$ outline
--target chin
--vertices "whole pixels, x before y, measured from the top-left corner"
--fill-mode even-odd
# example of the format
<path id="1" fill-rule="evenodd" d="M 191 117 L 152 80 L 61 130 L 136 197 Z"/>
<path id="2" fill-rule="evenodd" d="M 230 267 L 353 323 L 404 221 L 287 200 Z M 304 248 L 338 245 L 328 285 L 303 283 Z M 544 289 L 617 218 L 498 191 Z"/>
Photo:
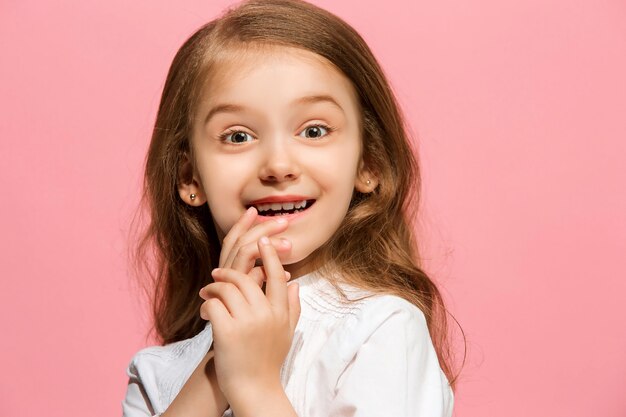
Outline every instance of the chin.
<path id="1" fill-rule="evenodd" d="M 308 257 L 304 256 L 291 256 L 292 255 L 289 256 L 283 260 L 281 260 L 281 262 L 284 266 L 297 264 L 303 261 Z"/>
<path id="2" fill-rule="evenodd" d="M 313 253 L 306 253 L 299 256 L 290 256 L 283 261 L 283 266 L 285 270 L 291 273 L 292 277 L 291 280 L 311 272 L 313 270 L 314 262 Z"/>

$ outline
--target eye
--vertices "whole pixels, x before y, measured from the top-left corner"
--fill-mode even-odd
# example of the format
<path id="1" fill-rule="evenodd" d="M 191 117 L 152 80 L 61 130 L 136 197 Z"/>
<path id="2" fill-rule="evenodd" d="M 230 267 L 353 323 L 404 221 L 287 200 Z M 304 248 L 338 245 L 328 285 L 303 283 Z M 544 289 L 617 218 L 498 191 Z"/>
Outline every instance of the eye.
<path id="1" fill-rule="evenodd" d="M 223 142 L 234 144 L 239 144 L 248 142 L 250 141 L 245 139 L 248 138 L 254 139 L 251 135 L 243 131 L 237 130 L 228 130 L 219 136 L 219 139 Z"/>
<path id="2" fill-rule="evenodd" d="M 335 128 L 322 124 L 315 124 L 306 127 L 301 133 L 305 133 L 305 138 L 315 139 L 320 138 L 329 134 L 336 129 Z M 309 135 L 307 137 L 306 134 L 308 131 Z"/>

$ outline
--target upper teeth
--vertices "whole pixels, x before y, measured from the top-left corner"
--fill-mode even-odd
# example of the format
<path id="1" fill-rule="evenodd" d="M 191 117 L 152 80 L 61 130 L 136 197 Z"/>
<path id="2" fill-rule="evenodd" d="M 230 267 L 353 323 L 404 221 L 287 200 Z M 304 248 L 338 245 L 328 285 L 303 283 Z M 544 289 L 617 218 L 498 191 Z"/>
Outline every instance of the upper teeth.
<path id="1" fill-rule="evenodd" d="M 276 203 L 258 204 L 254 205 L 260 213 L 261 212 L 271 210 L 275 211 L 284 210 L 300 209 L 300 208 L 304 209 L 307 204 L 307 200 L 302 200 L 304 201 L 294 202 Z"/>

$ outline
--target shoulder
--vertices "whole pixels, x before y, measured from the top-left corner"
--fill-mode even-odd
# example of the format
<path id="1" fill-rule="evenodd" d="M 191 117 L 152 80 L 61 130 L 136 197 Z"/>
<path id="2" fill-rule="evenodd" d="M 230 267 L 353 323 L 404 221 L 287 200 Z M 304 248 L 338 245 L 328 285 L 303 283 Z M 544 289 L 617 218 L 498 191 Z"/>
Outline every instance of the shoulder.
<path id="1" fill-rule="evenodd" d="M 428 345 L 431 341 L 424 313 L 418 307 L 407 300 L 396 295 L 375 293 L 340 282 L 338 286 L 344 296 L 327 280 L 319 280 L 313 286 L 309 286 L 301 297 L 302 305 L 302 313 L 310 327 L 318 329 L 322 326 L 327 326 L 331 336 L 328 343 L 338 360 L 345 361 L 351 360 L 360 348 L 375 335 L 392 336 L 396 344 L 414 344 L 418 342 Z"/>
<path id="2" fill-rule="evenodd" d="M 446 377 L 440 367 L 436 351 L 433 345 L 424 313 L 411 302 L 399 296 L 387 294 L 372 294 L 353 303 L 354 309 L 318 356 L 319 363 L 312 367 L 312 377 L 318 387 L 323 383 L 334 389 L 329 393 L 319 394 L 319 401 L 327 403 L 330 410 L 358 410 L 357 414 L 364 416 L 389 415 L 416 415 L 449 416 L 452 408 L 453 396 Z M 382 404 L 380 398 L 386 399 Z"/>
<path id="3" fill-rule="evenodd" d="M 341 294 L 333 284 L 325 278 L 319 279 L 304 277 L 301 282 L 300 293 L 301 302 L 306 305 L 302 312 L 306 315 L 311 315 L 313 319 L 322 316 L 332 316 L 353 325 L 355 321 L 382 320 L 389 315 L 396 314 L 402 312 L 425 322 L 424 316 L 420 309 L 404 298 L 389 294 L 379 294 L 350 285 L 340 281 L 336 284 L 343 294 Z"/>
<path id="4" fill-rule="evenodd" d="M 355 347 L 364 345 L 374 334 L 383 333 L 387 335 L 393 335 L 396 341 L 404 340 L 408 342 L 420 341 L 430 343 L 431 340 L 424 313 L 416 306 L 404 298 L 389 294 L 375 294 L 361 300 L 355 315 L 352 320 L 352 332 L 351 337 Z"/>
<path id="5" fill-rule="evenodd" d="M 209 349 L 212 342 L 212 333 L 210 324 L 207 325 L 204 330 L 194 337 L 162 346 L 152 346 L 141 349 L 133 356 L 128 366 L 127 371 L 130 381 L 139 384 L 149 398 L 156 410 L 160 409 L 168 404 L 175 397 L 195 368 Z"/>
<path id="6" fill-rule="evenodd" d="M 301 287 L 300 296 L 303 305 L 302 314 L 315 321 L 321 320 L 339 323 L 343 326 L 349 326 L 351 330 L 360 330 L 364 332 L 370 332 L 391 320 L 394 323 L 402 322 L 413 323 L 415 327 L 427 331 L 426 320 L 422 311 L 415 305 L 409 301 L 397 295 L 376 293 L 353 286 L 340 281 L 336 284 L 339 290 L 327 279 L 314 280 L 312 285 L 306 281 Z"/>
<path id="7" fill-rule="evenodd" d="M 416 320 L 426 324 L 425 316 L 421 309 L 406 299 L 396 295 L 390 294 L 372 294 L 363 300 L 364 302 L 360 308 L 361 316 L 366 316 L 373 320 L 385 320 L 392 316 L 400 315 L 410 320 Z"/>
<path id="8" fill-rule="evenodd" d="M 209 323 L 204 330 L 194 337 L 162 346 L 149 346 L 138 351 L 131 360 L 129 368 L 136 369 L 154 368 L 155 369 L 166 366 L 177 361 L 188 359 L 188 353 L 205 348 L 209 347 L 212 340 L 212 335 Z"/>

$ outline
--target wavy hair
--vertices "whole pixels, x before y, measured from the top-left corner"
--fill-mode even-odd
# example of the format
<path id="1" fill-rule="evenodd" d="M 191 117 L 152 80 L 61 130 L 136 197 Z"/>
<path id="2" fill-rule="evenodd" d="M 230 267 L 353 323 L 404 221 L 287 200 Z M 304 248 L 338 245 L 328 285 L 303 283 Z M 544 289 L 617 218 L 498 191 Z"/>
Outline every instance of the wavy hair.
<path id="1" fill-rule="evenodd" d="M 141 275 L 150 277 L 148 288 L 157 336 L 162 343 L 169 343 L 195 336 L 206 325 L 197 312 L 202 302 L 198 295 L 199 290 L 213 281 L 209 272 L 218 265 L 221 246 L 208 206 L 192 207 L 180 200 L 177 189 L 178 173 L 184 157 L 191 154 L 190 138 L 200 93 L 223 54 L 268 46 L 286 46 L 304 49 L 325 58 L 351 81 L 358 96 L 361 111 L 362 155 L 365 165 L 378 179 L 378 186 L 372 193 L 362 194 L 355 190 L 346 218 L 332 238 L 314 252 L 317 268 L 324 269 L 325 277 L 340 276 L 344 282 L 374 293 L 395 294 L 413 303 L 424 313 L 441 366 L 453 389 L 458 375 L 454 374 L 448 333 L 447 312 L 438 287 L 421 267 L 416 237 L 413 232 L 417 224 L 421 182 L 416 150 L 409 139 L 407 126 L 395 97 L 382 69 L 364 40 L 350 25 L 331 13 L 301 0 L 254 0 L 241 3 L 199 29 L 182 45 L 171 64 L 164 87 L 146 161 L 142 205 L 149 216 L 133 257 Z M 343 294 L 337 282 L 331 280 L 336 289 Z"/>

